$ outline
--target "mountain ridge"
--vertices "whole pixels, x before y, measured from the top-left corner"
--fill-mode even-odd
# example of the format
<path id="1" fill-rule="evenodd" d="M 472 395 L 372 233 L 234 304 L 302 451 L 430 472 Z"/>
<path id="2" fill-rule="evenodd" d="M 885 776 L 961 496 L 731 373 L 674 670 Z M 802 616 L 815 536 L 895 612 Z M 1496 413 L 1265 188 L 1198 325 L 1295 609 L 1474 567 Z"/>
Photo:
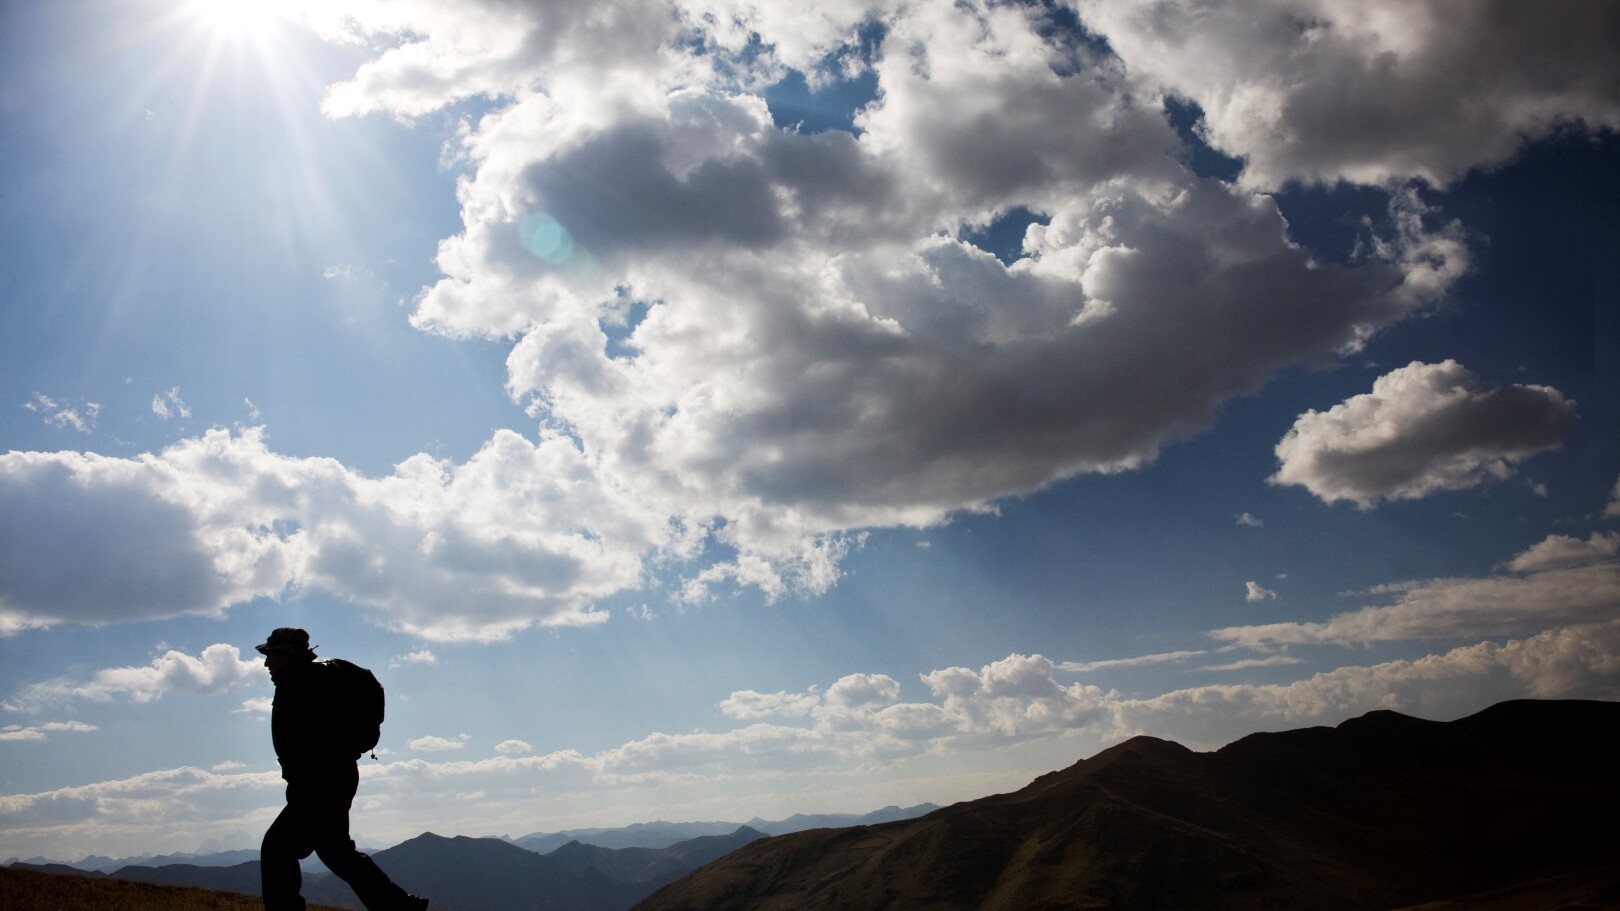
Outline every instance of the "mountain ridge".
<path id="1" fill-rule="evenodd" d="M 1135 737 L 1011 792 L 945 807 L 918 819 L 836 831 L 816 830 L 756 842 L 658 891 L 636 906 L 636 911 L 816 911 L 936 911 L 1018 909 L 1232 909 L 1305 906 L 1324 911 L 1401 908 L 1495 893 L 1510 902 L 1559 890 L 1599 896 L 1593 907 L 1620 907 L 1620 836 L 1612 822 L 1620 808 L 1620 761 L 1599 732 L 1620 727 L 1620 703 L 1525 700 L 1498 705 L 1454 722 L 1432 722 L 1384 710 L 1337 725 L 1252 735 L 1205 754 L 1154 737 Z"/>

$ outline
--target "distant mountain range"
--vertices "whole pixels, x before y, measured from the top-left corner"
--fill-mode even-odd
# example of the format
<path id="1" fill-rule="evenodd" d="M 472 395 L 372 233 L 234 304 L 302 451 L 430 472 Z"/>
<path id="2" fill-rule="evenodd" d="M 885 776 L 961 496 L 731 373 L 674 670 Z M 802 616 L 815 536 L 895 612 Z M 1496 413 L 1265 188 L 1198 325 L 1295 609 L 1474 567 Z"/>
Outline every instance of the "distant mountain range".
<path id="1" fill-rule="evenodd" d="M 1012 793 L 958 804 L 910 821 L 805 832 L 756 841 L 648 897 L 634 911 L 898 911 L 1134 909 L 1310 909 L 1314 911 L 1620 909 L 1620 752 L 1611 739 L 1620 728 L 1620 702 L 1515 701 L 1451 723 L 1430 722 L 1389 711 L 1375 711 L 1337 726 L 1253 735 L 1212 753 L 1195 753 L 1165 740 L 1139 736 Z"/>
<path id="2" fill-rule="evenodd" d="M 614 829 L 579 830 L 575 833 L 538 833 L 519 839 L 445 837 L 427 833 L 391 848 L 369 852 L 382 869 L 409 891 L 430 896 L 436 911 L 624 911 L 644 896 L 749 842 L 767 836 L 766 831 L 734 823 L 675 823 L 659 822 Z M 13 862 L 14 867 L 61 874 L 93 876 L 164 885 L 179 885 L 257 895 L 261 885 L 257 850 L 203 855 L 169 855 L 116 866 L 110 858 L 91 857 L 74 866 L 37 859 Z M 776 822 L 755 821 L 778 834 L 821 825 L 871 824 L 921 814 L 938 808 L 929 804 L 910 808 L 890 807 L 865 815 L 796 816 Z M 347 885 L 322 869 L 306 869 L 303 895 L 312 902 L 343 907 L 360 907 Z M 616 848 L 587 843 L 585 839 L 604 841 Z M 108 868 L 104 871 L 82 868 L 91 863 Z"/>
<path id="3" fill-rule="evenodd" d="M 539 832 L 508 840 L 517 845 L 542 854 L 550 852 L 572 841 L 608 848 L 660 848 L 698 837 L 728 834 L 743 826 L 770 835 L 780 835 L 809 829 L 873 824 L 917 817 L 939 808 L 933 804 L 923 804 L 910 807 L 891 806 L 866 814 L 796 814 L 784 820 L 767 821 L 757 817 L 745 823 L 729 822 L 657 822 L 633 824 L 628 827 L 576 829 L 551 833 Z"/>
<path id="4" fill-rule="evenodd" d="M 126 866 L 159 866 L 182 864 L 211 867 L 236 865 L 250 860 L 258 860 L 258 849 L 243 849 L 199 854 L 184 853 L 161 855 L 143 855 L 121 858 L 114 858 L 98 855 L 90 855 L 78 861 L 68 862 L 38 856 L 20 860 L 14 859 L 7 861 L 8 865 L 23 864 L 36 867 L 41 866 L 67 867 L 83 871 L 109 873 Z"/>

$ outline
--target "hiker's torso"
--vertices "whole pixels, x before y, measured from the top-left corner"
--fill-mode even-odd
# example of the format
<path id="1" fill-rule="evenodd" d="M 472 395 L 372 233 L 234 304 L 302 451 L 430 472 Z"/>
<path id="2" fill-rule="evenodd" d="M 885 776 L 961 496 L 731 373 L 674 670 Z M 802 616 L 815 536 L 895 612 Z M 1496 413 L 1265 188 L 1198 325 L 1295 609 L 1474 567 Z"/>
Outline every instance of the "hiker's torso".
<path id="1" fill-rule="evenodd" d="M 285 778 L 317 776 L 354 767 L 354 757 L 343 752 L 334 715 L 336 708 L 330 691 L 332 670 L 319 662 L 297 662 L 272 675 L 275 686 L 271 723 L 273 744 Z"/>

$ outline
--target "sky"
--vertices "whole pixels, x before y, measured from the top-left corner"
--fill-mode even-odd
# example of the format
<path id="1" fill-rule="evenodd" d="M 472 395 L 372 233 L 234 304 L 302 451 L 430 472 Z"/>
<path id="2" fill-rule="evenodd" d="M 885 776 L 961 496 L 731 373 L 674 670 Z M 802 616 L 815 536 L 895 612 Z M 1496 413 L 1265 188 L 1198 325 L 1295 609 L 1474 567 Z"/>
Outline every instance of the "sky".
<path id="1" fill-rule="evenodd" d="M 390 699 L 377 760 L 365 759 L 352 828 L 363 845 L 386 846 L 425 832 L 481 836 L 665 820 L 743 820 L 963 800 L 1008 791 L 1138 733 L 1210 750 L 1251 732 L 1333 724 L 1380 707 L 1446 721 L 1510 698 L 1620 699 L 1620 137 L 1620 5 L 1424 0 L 741 2 L 737 0 L 72 0 L 2 3 L 0 16 L 0 858 L 252 848 L 282 803 L 267 721 L 272 687 L 253 647 L 278 625 L 307 628 L 320 653 L 374 668 Z"/>

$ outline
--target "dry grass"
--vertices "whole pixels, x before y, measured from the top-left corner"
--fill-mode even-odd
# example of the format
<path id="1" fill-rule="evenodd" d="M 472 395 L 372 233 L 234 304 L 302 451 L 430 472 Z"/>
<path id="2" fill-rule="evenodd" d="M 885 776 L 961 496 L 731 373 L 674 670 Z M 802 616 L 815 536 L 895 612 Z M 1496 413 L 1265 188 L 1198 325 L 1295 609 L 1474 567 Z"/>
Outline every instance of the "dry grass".
<path id="1" fill-rule="evenodd" d="M 0 909 L 7 911 L 263 911 L 263 902 L 258 896 L 182 887 L 137 883 L 100 877 L 82 877 L 0 867 Z M 328 906 L 310 905 L 311 911 L 342 911 Z"/>

